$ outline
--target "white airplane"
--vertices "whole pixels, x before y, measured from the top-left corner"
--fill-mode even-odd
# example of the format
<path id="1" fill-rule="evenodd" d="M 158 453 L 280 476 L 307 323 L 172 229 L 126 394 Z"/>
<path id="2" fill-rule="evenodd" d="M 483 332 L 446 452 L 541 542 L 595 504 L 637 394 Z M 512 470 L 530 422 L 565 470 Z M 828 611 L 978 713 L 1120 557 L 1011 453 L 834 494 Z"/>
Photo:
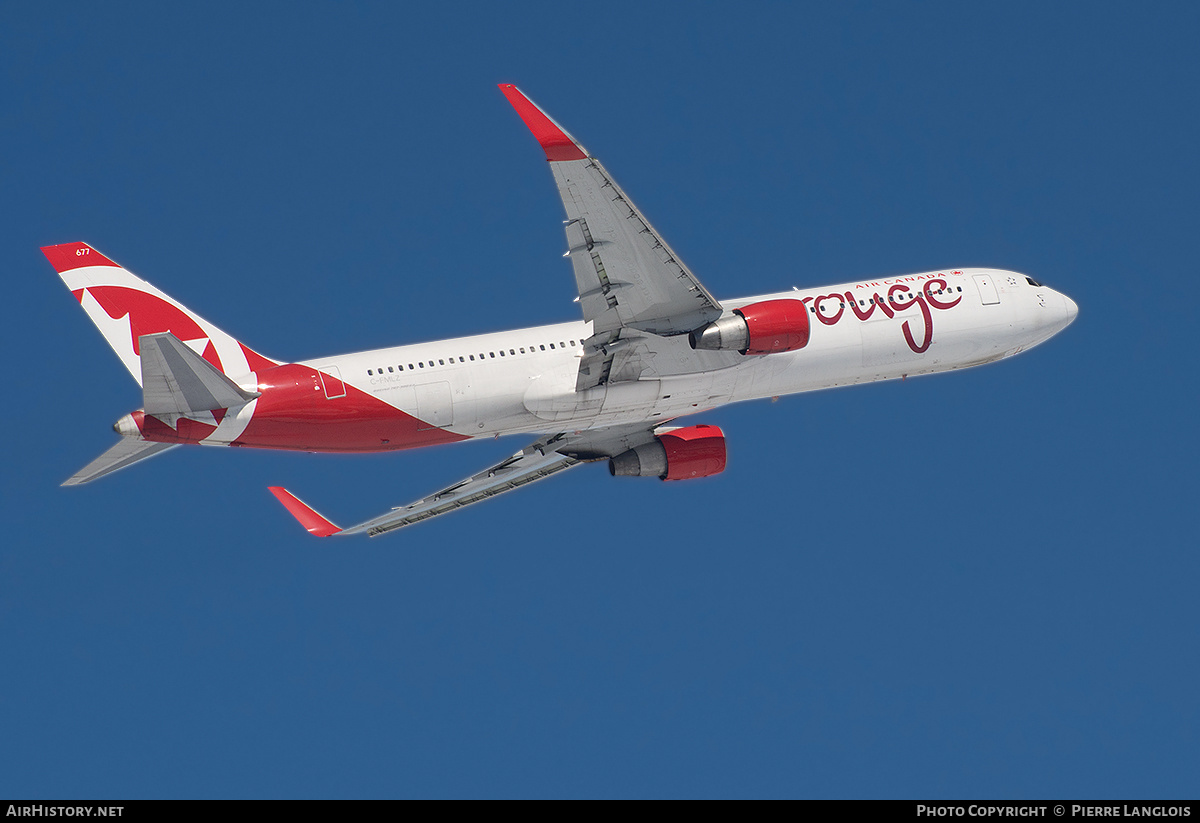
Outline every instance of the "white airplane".
<path id="1" fill-rule="evenodd" d="M 143 390 L 143 407 L 114 424 L 121 441 L 62 484 L 82 484 L 184 443 L 340 453 L 390 451 L 515 433 L 537 433 L 538 439 L 511 457 L 415 503 L 341 529 L 280 486 L 270 490 L 310 533 L 320 536 L 366 533 L 374 536 L 478 502 L 585 462 L 607 460 L 611 474 L 679 480 L 717 475 L 727 464 L 724 433 L 712 425 L 671 426 L 675 419 L 735 402 L 951 370 L 988 363 L 1022 352 L 1063 330 L 1078 314 L 1073 300 L 1021 273 L 989 269 L 947 270 L 717 301 L 601 166 L 577 141 L 512 84 L 499 87 L 544 150 L 564 205 L 567 246 L 583 320 L 290 363 L 259 354 L 82 242 L 41 249 Z"/>

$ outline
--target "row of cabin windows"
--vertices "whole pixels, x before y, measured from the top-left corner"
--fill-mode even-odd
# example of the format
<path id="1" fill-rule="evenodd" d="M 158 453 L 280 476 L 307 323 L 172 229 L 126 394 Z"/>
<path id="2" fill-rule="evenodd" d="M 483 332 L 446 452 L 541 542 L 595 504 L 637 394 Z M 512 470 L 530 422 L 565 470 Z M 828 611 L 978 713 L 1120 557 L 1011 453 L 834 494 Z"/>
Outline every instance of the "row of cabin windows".
<path id="1" fill-rule="evenodd" d="M 431 360 L 423 362 L 411 363 L 407 365 L 408 370 L 425 369 L 427 363 L 430 368 L 435 367 L 435 361 Z M 482 351 L 478 356 L 478 360 L 493 359 L 497 356 L 497 352 L 489 352 L 485 355 Z M 390 366 L 386 367 L 387 374 L 405 370 L 404 364 L 394 367 Z M 546 343 L 536 347 L 532 346 L 528 347 L 528 353 L 533 353 L 538 350 L 547 351 Z M 476 360 L 476 356 L 472 354 L 465 357 L 461 356 L 457 358 L 460 363 Z M 875 297 L 859 301 L 859 305 L 876 304 Z M 955 291 L 951 286 L 944 289 L 937 289 L 933 294 L 941 294 Z M 376 372 L 383 375 L 384 369 L 380 368 L 376 370 L 368 369 L 367 374 L 372 377 Z M 508 349 L 508 356 L 518 356 L 518 349 Z M 438 359 L 437 365 L 446 366 L 446 359 Z M 519 347 L 519 354 L 523 355 L 527 353 L 526 347 Z M 567 348 L 567 344 L 560 341 L 558 346 L 563 349 Z M 499 357 L 506 357 L 505 350 L 499 350 Z M 816 313 L 815 304 L 810 307 L 810 312 Z M 577 344 L 573 339 L 569 341 L 571 348 Z M 895 298 L 889 295 L 888 302 L 896 302 Z M 912 293 L 907 293 L 907 299 L 914 299 Z M 549 343 L 549 349 L 555 349 L 555 343 Z M 450 364 L 454 363 L 455 357 L 450 357 Z M 962 287 L 958 286 L 957 291 L 962 292 Z M 841 308 L 845 308 L 845 303 L 840 303 Z"/>
<path id="2" fill-rule="evenodd" d="M 398 371 L 424 369 L 427 365 L 431 368 L 435 367 L 435 361 L 431 360 L 403 365 L 386 367 L 386 373 L 392 373 Z M 518 349 L 511 348 L 506 352 L 501 350 L 478 354 L 478 360 L 495 359 L 498 353 L 499 357 L 512 356 L 518 356 Z M 528 354 L 547 350 L 547 344 L 541 344 L 528 347 Z M 472 354 L 465 356 L 457 356 L 457 362 L 462 363 L 477 360 L 476 355 Z M 385 373 L 384 368 L 366 370 L 369 376 Z M 447 365 L 447 359 L 437 359 L 436 364 L 442 366 Z M 559 341 L 558 348 L 567 349 L 567 343 Z M 519 347 L 519 354 L 524 355 L 527 351 L 525 347 Z M 450 364 L 455 364 L 455 356 L 448 358 Z M 554 343 L 548 344 L 550 350 L 557 349 Z M 571 348 L 577 344 L 574 339 L 569 341 Z"/>
<path id="3" fill-rule="evenodd" d="M 947 288 L 929 292 L 931 294 L 953 293 L 955 290 L 952 286 Z M 875 298 L 860 300 L 858 302 L 860 306 L 873 305 L 877 302 Z M 810 312 L 817 313 L 815 302 L 810 308 Z M 908 300 L 914 299 L 913 293 L 905 293 Z M 888 302 L 896 302 L 895 298 L 889 295 Z M 839 306 L 844 309 L 847 305 L 842 301 Z M 957 287 L 958 292 L 962 292 L 962 286 Z M 882 303 L 882 298 L 878 302 Z"/>

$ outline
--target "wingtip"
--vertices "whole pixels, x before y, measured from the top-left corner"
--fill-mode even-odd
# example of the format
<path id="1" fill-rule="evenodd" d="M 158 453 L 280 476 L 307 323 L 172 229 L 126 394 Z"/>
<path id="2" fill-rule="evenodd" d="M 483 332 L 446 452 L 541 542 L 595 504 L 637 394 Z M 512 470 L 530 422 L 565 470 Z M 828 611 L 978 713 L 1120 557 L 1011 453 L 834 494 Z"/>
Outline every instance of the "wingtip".
<path id="1" fill-rule="evenodd" d="M 497 84 L 499 88 L 537 140 L 550 162 L 580 160 L 588 158 L 586 152 L 573 137 L 513 84 Z"/>
<path id="2" fill-rule="evenodd" d="M 119 268 L 118 264 L 112 261 L 82 241 L 63 244 L 45 246 L 40 249 L 56 271 L 61 274 L 74 269 L 95 266 L 107 266 Z"/>
<path id="3" fill-rule="evenodd" d="M 331 536 L 339 533 L 343 530 L 322 516 L 283 487 L 272 486 L 267 488 L 309 533 L 319 537 Z"/>

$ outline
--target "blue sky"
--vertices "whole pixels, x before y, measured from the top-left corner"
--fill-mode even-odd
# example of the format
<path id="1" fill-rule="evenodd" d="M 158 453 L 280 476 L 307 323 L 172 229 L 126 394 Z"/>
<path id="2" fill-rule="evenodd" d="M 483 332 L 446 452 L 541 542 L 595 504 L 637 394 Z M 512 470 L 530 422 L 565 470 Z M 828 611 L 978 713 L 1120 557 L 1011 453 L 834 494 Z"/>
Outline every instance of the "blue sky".
<path id="1" fill-rule="evenodd" d="M 5 5 L 0 12 L 0 239 L 15 295 L 3 330 L 8 362 L 0 555 L 0 797 L 518 796 L 1195 797 L 1200 769 L 1194 315 L 1200 12 L 1193 3 L 617 4 L 460 4 L 443 12 L 403 4 Z M 724 475 L 695 483 L 619 480 L 587 467 L 494 502 L 377 540 L 313 540 L 265 490 L 283 483 L 337 521 L 355 522 L 466 476 L 524 444 L 520 438 L 358 458 L 184 449 L 79 489 L 57 485 L 113 442 L 110 423 L 140 404 L 140 392 L 41 256 L 38 246 L 83 239 L 267 355 L 295 359 L 575 318 L 558 198 L 540 151 L 494 85 L 515 82 L 595 153 L 717 298 L 951 267 L 992 266 L 1023 271 L 1074 297 L 1081 315 L 1062 335 L 1023 356 L 972 371 L 734 406 L 695 419 L 725 428 L 731 456 Z"/>

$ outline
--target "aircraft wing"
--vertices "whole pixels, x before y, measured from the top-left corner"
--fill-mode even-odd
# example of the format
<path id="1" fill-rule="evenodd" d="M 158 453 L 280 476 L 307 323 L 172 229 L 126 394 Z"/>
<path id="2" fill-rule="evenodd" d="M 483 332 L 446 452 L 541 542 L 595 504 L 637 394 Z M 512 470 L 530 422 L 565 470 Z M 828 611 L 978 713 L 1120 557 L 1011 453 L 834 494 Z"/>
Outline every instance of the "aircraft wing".
<path id="1" fill-rule="evenodd" d="M 660 336 L 684 335 L 720 317 L 723 309 L 669 246 L 598 161 L 588 156 L 583 147 L 514 85 L 500 85 L 502 91 L 545 151 L 567 214 L 566 235 L 584 320 L 594 323 L 594 335 L 585 342 L 585 352 L 576 389 L 581 390 L 609 381 L 614 343 L 633 330 Z"/>
<path id="2" fill-rule="evenodd" d="M 654 427 L 662 425 L 665 420 L 653 424 L 643 423 L 572 433 L 560 433 L 544 437 L 519 452 L 479 473 L 406 506 L 394 508 L 389 512 L 347 528 L 340 528 L 282 487 L 268 487 L 290 513 L 312 534 L 319 536 L 346 535 L 365 533 L 372 537 L 469 506 L 542 479 L 585 462 L 608 458 L 654 439 Z"/>

